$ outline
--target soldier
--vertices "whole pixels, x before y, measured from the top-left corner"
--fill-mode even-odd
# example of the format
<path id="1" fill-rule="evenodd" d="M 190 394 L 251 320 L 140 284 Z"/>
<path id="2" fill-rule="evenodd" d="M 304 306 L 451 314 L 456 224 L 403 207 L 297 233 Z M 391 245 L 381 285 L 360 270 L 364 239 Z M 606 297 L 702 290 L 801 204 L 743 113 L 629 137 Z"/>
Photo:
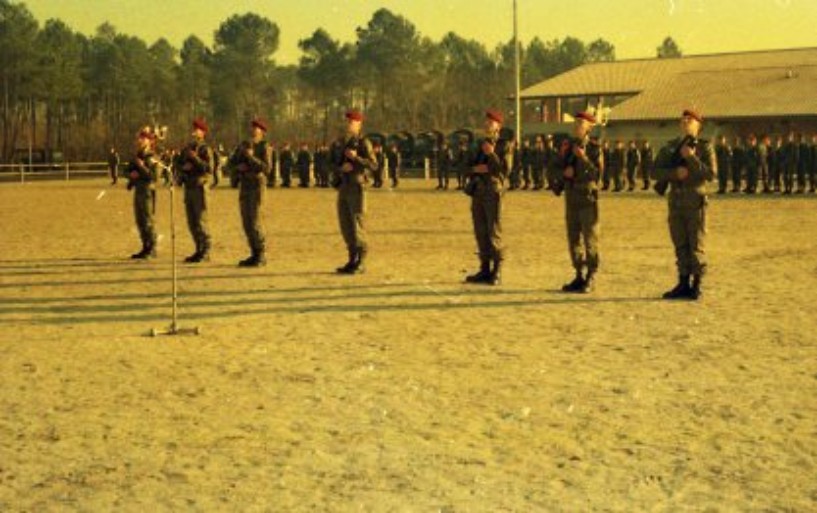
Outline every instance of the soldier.
<path id="1" fill-rule="evenodd" d="M 804 194 L 806 190 L 806 180 L 811 171 L 811 149 L 808 143 L 806 134 L 802 133 L 799 136 L 797 177 L 798 183 L 797 194 Z"/>
<path id="2" fill-rule="evenodd" d="M 784 186 L 784 195 L 789 195 L 793 193 L 795 176 L 797 172 L 798 166 L 799 147 L 795 139 L 795 134 L 793 131 L 788 134 L 787 142 L 782 146 L 780 163 L 782 170 Z"/>
<path id="3" fill-rule="evenodd" d="M 272 168 L 272 150 L 270 146 L 265 140 L 265 136 L 268 129 L 267 123 L 259 118 L 251 121 L 251 140 L 244 141 L 230 158 L 229 164 L 237 173 L 239 181 L 239 204 L 243 228 L 251 250 L 251 255 L 238 263 L 239 267 L 257 267 L 266 265 L 265 252 L 266 248 L 264 231 L 260 220 L 266 193 L 266 183 Z"/>
<path id="4" fill-rule="evenodd" d="M 728 184 L 728 176 L 729 178 L 732 162 L 732 149 L 727 140 L 726 135 L 721 135 L 719 138 L 715 148 L 718 173 L 718 185 L 719 183 L 717 194 L 724 194 L 727 192 Z"/>
<path id="5" fill-rule="evenodd" d="M 604 160 L 606 164 L 604 169 L 602 171 L 602 176 L 601 180 L 602 184 L 602 190 L 605 191 L 609 190 L 612 181 L 613 151 L 608 140 L 604 139 L 602 146 L 602 152 Z"/>
<path id="6" fill-rule="evenodd" d="M 498 138 L 503 121 L 502 112 L 495 110 L 487 110 L 485 121 L 486 137 L 480 141 L 479 147 L 472 163 L 469 181 L 464 190 L 472 199 L 471 206 L 472 220 L 479 253 L 480 271 L 466 277 L 466 283 L 480 283 L 498 286 L 501 282 L 501 269 L 503 254 L 501 222 L 502 202 L 506 181 L 509 177 L 512 147 L 508 141 Z"/>
<path id="7" fill-rule="evenodd" d="M 143 130 L 139 134 L 137 140 L 137 151 L 135 156 L 128 166 L 128 189 L 134 189 L 134 214 L 142 245 L 141 251 L 132 255 L 131 259 L 141 259 L 156 258 L 156 235 L 154 225 L 155 203 L 155 186 L 161 164 L 158 158 L 154 155 L 153 147 L 155 139 L 153 133 Z"/>
<path id="8" fill-rule="evenodd" d="M 118 180 L 118 170 L 120 163 L 120 157 L 118 153 L 114 147 L 112 147 L 108 155 L 107 164 L 108 162 L 109 175 L 111 179 L 111 185 L 116 185 Z"/>
<path id="9" fill-rule="evenodd" d="M 650 186 L 650 180 L 654 172 L 654 152 L 649 141 L 645 140 L 642 144 L 641 157 L 641 170 L 643 185 L 642 190 L 649 190 Z"/>
<path id="10" fill-rule="evenodd" d="M 306 142 L 302 142 L 297 155 L 296 164 L 295 164 L 298 171 L 299 183 L 299 188 L 306 188 L 310 187 L 310 169 L 312 165 L 312 155 Z"/>
<path id="11" fill-rule="evenodd" d="M 612 153 L 612 158 L 610 163 L 611 171 L 614 187 L 613 192 L 621 192 L 623 189 L 623 174 L 628 167 L 627 152 L 622 141 L 618 140 Z"/>
<path id="12" fill-rule="evenodd" d="M 345 139 L 337 143 L 336 178 L 334 182 L 338 189 L 338 197 L 337 206 L 340 228 L 348 250 L 348 262 L 336 270 L 339 274 L 354 274 L 364 272 L 368 248 L 364 226 L 365 222 L 366 202 L 365 192 L 366 172 L 374 172 L 377 167 L 371 142 L 362 136 L 363 114 L 356 110 L 351 110 L 346 113 L 347 126 Z"/>
<path id="13" fill-rule="evenodd" d="M 772 146 L 770 146 L 770 170 L 772 175 L 771 179 L 774 193 L 781 193 L 781 183 L 783 176 L 784 165 L 783 144 L 783 140 L 782 136 L 777 136 Z"/>
<path id="14" fill-rule="evenodd" d="M 732 165 L 731 169 L 732 173 L 732 193 L 738 193 L 741 191 L 742 179 L 747 162 L 747 157 L 745 148 L 740 137 L 735 137 L 732 149 Z"/>
<path id="15" fill-rule="evenodd" d="M 743 191 L 746 194 L 755 194 L 757 190 L 761 157 L 755 134 L 750 134 L 748 138 L 748 146 L 745 150 L 746 176 L 746 185 Z"/>
<path id="16" fill-rule="evenodd" d="M 289 142 L 285 142 L 282 147 L 280 155 L 281 186 L 285 188 L 290 188 L 292 180 L 292 172 L 295 165 L 295 156 L 293 151 Z"/>
<path id="17" fill-rule="evenodd" d="M 324 176 L 325 170 L 323 146 L 319 143 L 314 144 L 314 151 L 312 157 L 314 169 L 315 186 L 319 188 L 324 187 Z"/>
<path id="18" fill-rule="evenodd" d="M 222 168 L 222 159 L 225 155 L 225 151 L 222 145 L 220 144 L 212 148 L 213 156 L 213 166 L 212 181 L 209 188 L 213 189 L 216 188 L 219 184 L 221 180 Z"/>
<path id="19" fill-rule="evenodd" d="M 544 141 L 541 135 L 537 135 L 535 138 L 534 146 L 532 150 L 531 162 L 533 190 L 541 190 L 544 186 L 545 156 L 546 154 Z"/>
<path id="20" fill-rule="evenodd" d="M 813 193 L 817 192 L 817 134 L 812 135 L 811 150 L 811 167 L 809 173 L 809 181 L 810 187 L 809 192 Z"/>
<path id="21" fill-rule="evenodd" d="M 524 190 L 528 190 L 532 184 L 532 174 L 534 162 L 534 152 L 528 139 L 525 139 L 522 147 L 520 156 L 521 170 L 521 175 L 523 183 L 522 188 Z"/>
<path id="22" fill-rule="evenodd" d="M 392 144 L 386 152 L 386 156 L 388 164 L 388 175 L 391 181 L 391 188 L 397 188 L 399 181 L 399 173 L 401 165 L 401 160 L 402 158 L 399 150 L 396 144 Z"/>
<path id="23" fill-rule="evenodd" d="M 707 140 L 698 139 L 702 124 L 702 117 L 694 110 L 684 110 L 681 120 L 682 136 L 671 141 L 661 150 L 656 159 L 656 172 L 659 183 L 655 189 L 661 194 L 669 183 L 669 228 L 675 251 L 679 282 L 673 289 L 663 294 L 664 299 L 682 299 L 697 300 L 702 297 L 702 280 L 707 268 L 705 249 L 707 198 L 706 182 L 712 181 L 718 172 L 715 151 Z"/>
<path id="24" fill-rule="evenodd" d="M 765 195 L 771 192 L 770 156 L 771 158 L 770 147 L 770 137 L 767 135 L 762 138 L 762 142 L 758 145 L 759 167 L 760 180 L 763 186 L 762 191 Z"/>
<path id="25" fill-rule="evenodd" d="M 554 168 L 554 182 L 560 184 L 552 190 L 557 196 L 564 192 L 568 249 L 575 272 L 575 278 L 561 288 L 563 292 L 576 293 L 588 293 L 594 290 L 595 277 L 599 265 L 598 242 L 599 230 L 598 185 L 602 155 L 599 150 L 596 161 L 590 155 L 588 140 L 589 133 L 595 123 L 595 118 L 587 112 L 581 112 L 574 115 L 573 137 L 562 141 Z M 583 274 L 585 267 L 587 272 Z"/>
<path id="26" fill-rule="evenodd" d="M 631 140 L 628 145 L 627 156 L 626 160 L 627 164 L 627 173 L 628 191 L 633 192 L 636 187 L 636 180 L 637 172 L 641 163 L 641 155 L 635 141 Z"/>
<path id="27" fill-rule="evenodd" d="M 184 186 L 184 198 L 188 225 L 195 244 L 196 251 L 184 260 L 188 263 L 197 263 L 209 260 L 209 253 L 211 246 L 211 239 L 208 223 L 208 186 L 213 170 L 213 153 L 204 140 L 209 130 L 205 121 L 197 118 L 192 125 L 192 141 L 179 155 L 182 182 Z"/>
<path id="28" fill-rule="evenodd" d="M 545 176 L 548 180 L 546 190 L 552 190 L 552 184 L 550 183 L 550 179 L 552 168 L 555 163 L 556 150 L 553 135 L 548 133 L 545 138 L 544 172 Z"/>
<path id="29" fill-rule="evenodd" d="M 587 157 L 593 165 L 598 171 L 596 179 L 597 186 L 600 185 L 602 175 L 606 164 L 605 163 L 600 141 L 596 135 L 591 135 L 586 145 L 585 149 Z"/>
<path id="30" fill-rule="evenodd" d="M 377 165 L 375 170 L 373 173 L 373 188 L 382 188 L 384 182 L 384 178 L 386 165 L 386 159 L 381 143 L 373 143 L 373 153 L 374 159 Z"/>
<path id="31" fill-rule="evenodd" d="M 437 154 L 438 187 L 436 188 L 439 190 L 447 190 L 449 187 L 449 177 L 451 169 L 454 163 L 454 157 L 449 145 L 445 142 L 443 142 Z"/>
<path id="32" fill-rule="evenodd" d="M 270 170 L 270 174 L 267 183 L 267 188 L 273 188 L 277 185 L 277 181 L 280 170 L 278 149 L 272 140 L 269 144 L 271 152 L 271 158 L 272 166 Z"/>

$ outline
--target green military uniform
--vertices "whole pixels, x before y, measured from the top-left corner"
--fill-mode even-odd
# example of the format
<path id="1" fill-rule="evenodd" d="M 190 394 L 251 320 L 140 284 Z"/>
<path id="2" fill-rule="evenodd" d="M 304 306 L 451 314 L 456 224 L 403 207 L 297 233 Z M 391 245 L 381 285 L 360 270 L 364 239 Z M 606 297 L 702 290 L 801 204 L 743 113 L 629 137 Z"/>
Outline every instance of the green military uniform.
<path id="1" fill-rule="evenodd" d="M 627 166 L 627 172 L 628 190 L 633 192 L 636 188 L 636 179 L 637 173 L 641 164 L 641 152 L 636 146 L 634 142 L 632 142 L 629 147 L 626 158 Z"/>
<path id="2" fill-rule="evenodd" d="M 675 248 L 676 261 L 679 277 L 679 285 L 664 296 L 668 299 L 685 298 L 698 299 L 701 279 L 707 268 L 706 252 L 707 212 L 707 190 L 706 183 L 714 179 L 717 172 L 717 163 L 714 148 L 708 141 L 684 137 L 670 141 L 659 153 L 656 160 L 656 174 L 659 181 L 669 182 L 669 212 L 668 221 L 671 238 Z M 680 155 L 681 148 L 686 145 L 694 148 L 694 153 L 689 159 L 682 159 Z M 677 167 L 686 167 L 690 173 L 685 180 L 679 180 L 676 174 Z M 689 287 L 689 276 L 694 276 L 693 289 Z"/>
<path id="3" fill-rule="evenodd" d="M 392 188 L 396 188 L 399 183 L 399 172 L 401 165 L 401 155 L 399 149 L 396 147 L 390 147 L 386 153 L 386 157 L 388 165 L 388 174 L 392 184 Z"/>
<path id="4" fill-rule="evenodd" d="M 811 166 L 809 172 L 809 192 L 813 193 L 817 192 L 817 136 L 813 136 L 811 146 L 810 144 L 811 156 Z"/>
<path id="5" fill-rule="evenodd" d="M 765 140 L 759 142 L 757 148 L 759 163 L 759 174 L 760 184 L 761 182 L 763 187 L 762 189 L 763 193 L 769 193 L 771 190 L 770 157 L 770 149 Z"/>
<path id="6" fill-rule="evenodd" d="M 726 141 L 722 140 L 715 147 L 717 167 L 718 190 L 718 194 L 725 194 L 727 191 L 729 178 L 732 162 L 732 148 Z"/>
<path id="7" fill-rule="evenodd" d="M 792 134 L 786 143 L 782 147 L 780 153 L 780 163 L 782 170 L 784 190 L 784 194 L 792 194 L 794 187 L 795 176 L 798 168 L 799 147 L 797 141 L 796 143 Z"/>
<path id="8" fill-rule="evenodd" d="M 308 188 L 310 185 L 310 169 L 313 163 L 312 156 L 307 147 L 303 146 L 297 155 L 296 164 L 299 177 L 299 187 L 304 188 Z"/>
<path id="9" fill-rule="evenodd" d="M 731 168 L 732 174 L 732 193 L 737 193 L 741 191 L 741 187 L 744 171 L 747 165 L 747 153 L 740 140 L 741 139 L 736 139 L 732 151 L 732 164 Z"/>
<path id="10" fill-rule="evenodd" d="M 364 262 L 368 252 L 368 246 L 365 228 L 366 202 L 365 186 L 368 180 L 366 173 L 375 171 L 377 166 L 371 142 L 365 138 L 353 136 L 339 142 L 338 146 L 334 184 L 338 190 L 337 205 L 337 210 L 340 229 L 349 254 L 349 260 L 346 265 L 337 270 L 341 273 L 349 274 L 362 271 Z M 357 153 L 356 157 L 350 159 L 345 154 L 345 150 L 353 150 Z M 343 171 L 342 166 L 351 163 L 352 171 Z"/>
<path id="11" fill-rule="evenodd" d="M 601 151 L 588 151 L 583 158 L 574 155 L 574 146 L 584 150 L 588 148 L 588 138 L 580 139 L 567 139 L 563 140 L 556 158 L 554 180 L 561 178 L 563 185 L 553 191 L 558 194 L 563 187 L 565 199 L 565 217 L 569 255 L 576 274 L 574 281 L 562 288 L 566 292 L 589 292 L 595 275 L 599 266 L 599 251 L 598 247 L 599 233 L 598 183 L 600 179 Z M 564 172 L 568 167 L 573 168 L 573 178 L 564 178 Z M 586 267 L 587 277 L 581 275 Z"/>
<path id="12" fill-rule="evenodd" d="M 185 150 L 180 157 L 181 161 L 181 180 L 184 187 L 184 200 L 189 230 L 194 241 L 196 249 L 194 254 L 185 259 L 189 263 L 195 263 L 208 259 L 211 246 L 211 238 L 209 227 L 208 205 L 209 201 L 209 184 L 213 170 L 213 154 L 209 146 L 204 141 L 193 141 Z"/>
<path id="13" fill-rule="evenodd" d="M 761 162 L 761 155 L 756 140 L 750 139 L 749 146 L 745 149 L 744 158 L 746 166 L 746 184 L 744 192 L 748 194 L 756 194 L 759 177 L 759 173 Z"/>
<path id="14" fill-rule="evenodd" d="M 472 197 L 471 208 L 472 220 L 481 267 L 479 272 L 467 278 L 467 282 L 499 284 L 501 265 L 504 258 L 504 250 L 502 242 L 502 201 L 505 190 L 505 184 L 509 177 L 511 163 L 513 159 L 511 144 L 496 135 L 485 138 L 494 145 L 494 153 L 486 154 L 480 144 L 471 167 L 486 165 L 488 172 L 483 174 L 472 174 L 465 190 Z M 493 261 L 493 271 L 489 266 Z"/>
<path id="15" fill-rule="evenodd" d="M 108 156 L 108 161 L 109 175 L 111 179 L 111 184 L 114 185 L 118 182 L 118 171 L 120 163 L 120 157 L 118 153 L 112 148 Z"/>
<path id="16" fill-rule="evenodd" d="M 612 177 L 614 187 L 612 192 L 619 192 L 623 190 L 623 175 L 627 167 L 627 152 L 622 145 L 617 144 L 615 148 L 612 151 L 610 166 L 611 177 Z"/>
<path id="17" fill-rule="evenodd" d="M 280 153 L 280 160 L 281 186 L 287 188 L 291 187 L 292 171 L 295 165 L 295 156 L 289 144 L 285 144 Z"/>
<path id="18" fill-rule="evenodd" d="M 136 156 L 128 167 L 129 179 L 128 188 L 134 190 L 134 215 L 142 244 L 142 250 L 130 256 L 134 259 L 142 259 L 156 257 L 156 235 L 154 223 L 155 205 L 155 186 L 161 165 L 159 160 L 150 149 L 143 149 L 138 151 Z"/>
<path id="19" fill-rule="evenodd" d="M 806 183 L 808 175 L 811 173 L 811 149 L 805 136 L 801 134 L 798 149 L 798 166 L 797 175 L 798 185 L 797 192 L 801 194 L 806 192 Z"/>
<path id="20" fill-rule="evenodd" d="M 272 149 L 266 141 L 262 140 L 257 142 L 245 141 L 236 151 L 230 159 L 230 164 L 237 172 L 239 183 L 239 204 L 243 228 L 251 250 L 251 256 L 238 264 L 243 267 L 259 266 L 265 264 L 266 242 L 264 230 L 261 221 L 261 215 L 266 193 L 267 184 L 272 168 Z"/>

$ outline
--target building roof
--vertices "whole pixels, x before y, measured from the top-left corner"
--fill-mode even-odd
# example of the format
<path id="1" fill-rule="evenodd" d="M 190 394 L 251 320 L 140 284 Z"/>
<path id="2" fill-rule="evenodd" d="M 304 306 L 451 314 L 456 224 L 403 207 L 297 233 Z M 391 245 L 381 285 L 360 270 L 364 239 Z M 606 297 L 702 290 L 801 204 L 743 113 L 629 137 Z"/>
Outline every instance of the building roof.
<path id="1" fill-rule="evenodd" d="M 704 55 L 662 59 L 642 59 L 586 64 L 523 90 L 521 94 L 522 99 L 538 99 L 542 98 L 629 95 L 633 96 L 617 105 L 610 112 L 610 121 L 637 120 L 661 120 L 677 118 L 684 108 L 693 107 L 700 111 L 705 118 L 735 118 L 781 116 L 817 116 L 817 48 L 795 49 Z"/>

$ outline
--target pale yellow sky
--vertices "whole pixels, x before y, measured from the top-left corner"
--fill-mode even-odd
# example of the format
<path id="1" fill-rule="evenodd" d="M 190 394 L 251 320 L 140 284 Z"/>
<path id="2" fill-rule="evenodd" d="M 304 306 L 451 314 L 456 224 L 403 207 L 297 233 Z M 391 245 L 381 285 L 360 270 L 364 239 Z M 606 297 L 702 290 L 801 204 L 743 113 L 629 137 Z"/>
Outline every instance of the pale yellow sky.
<path id="1" fill-rule="evenodd" d="M 346 41 L 354 40 L 356 26 L 364 26 L 376 9 L 385 7 L 410 19 L 422 34 L 437 40 L 448 31 L 481 41 L 491 48 L 512 35 L 512 0 L 491 1 L 479 0 L 274 0 L 138 0 L 120 0 L 26 0 L 26 4 L 41 22 L 56 16 L 77 30 L 90 35 L 103 21 L 110 21 L 119 31 L 138 36 L 150 42 L 164 36 L 177 47 L 190 34 L 196 34 L 209 44 L 218 24 L 233 14 L 251 11 L 270 18 L 281 27 L 281 46 L 275 57 L 280 64 L 295 64 L 300 56 L 297 41 L 307 37 L 318 27 L 324 27 L 333 37 Z M 545 40 L 571 35 L 587 41 L 602 37 L 615 44 L 618 58 L 652 57 L 663 38 L 670 34 L 687 54 L 817 46 L 817 0 L 518 0 L 520 15 L 520 36 L 524 42 L 537 36 Z"/>

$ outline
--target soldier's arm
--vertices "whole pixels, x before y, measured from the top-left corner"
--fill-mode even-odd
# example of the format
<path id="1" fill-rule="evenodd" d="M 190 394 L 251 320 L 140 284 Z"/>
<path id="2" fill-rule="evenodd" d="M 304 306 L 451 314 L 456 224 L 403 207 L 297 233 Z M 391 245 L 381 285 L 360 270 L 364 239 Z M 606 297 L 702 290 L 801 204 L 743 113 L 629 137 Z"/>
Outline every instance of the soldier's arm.
<path id="1" fill-rule="evenodd" d="M 689 169 L 690 177 L 693 181 L 712 181 L 715 177 L 717 173 L 717 161 L 714 150 L 711 144 L 705 143 L 701 153 L 701 158 L 694 154 L 686 159 L 687 167 Z"/>
<path id="2" fill-rule="evenodd" d="M 193 164 L 194 170 L 197 174 L 202 175 L 212 174 L 213 170 L 213 154 L 212 150 L 209 146 L 205 146 L 197 152 L 195 152 L 191 160 Z"/>
<path id="3" fill-rule="evenodd" d="M 657 154 L 654 166 L 655 179 L 659 181 L 667 181 L 671 179 L 675 176 L 676 169 L 672 164 L 673 149 L 669 146 L 665 146 L 659 150 L 658 154 Z"/>
<path id="4" fill-rule="evenodd" d="M 378 164 L 376 159 L 373 155 L 373 150 L 371 142 L 367 139 L 364 139 L 363 143 L 365 150 L 365 155 L 356 155 L 354 159 L 358 164 L 362 166 L 366 169 L 373 172 L 378 170 Z"/>
<path id="5" fill-rule="evenodd" d="M 599 170 L 585 153 L 582 157 L 577 157 L 577 161 L 581 163 L 574 171 L 574 183 L 579 184 L 585 184 L 597 181 L 599 174 Z"/>
<path id="6" fill-rule="evenodd" d="M 487 163 L 488 173 L 492 176 L 499 177 L 506 179 L 509 174 L 511 165 L 508 164 L 513 162 L 513 151 L 508 143 L 503 145 L 497 145 L 496 150 L 501 152 L 501 155 L 494 153 L 487 155 L 488 159 Z"/>
<path id="7" fill-rule="evenodd" d="M 247 156 L 248 164 L 253 173 L 260 173 L 269 176 L 271 168 L 271 151 L 269 147 L 265 145 L 263 158 L 258 158 L 253 154 Z"/>

